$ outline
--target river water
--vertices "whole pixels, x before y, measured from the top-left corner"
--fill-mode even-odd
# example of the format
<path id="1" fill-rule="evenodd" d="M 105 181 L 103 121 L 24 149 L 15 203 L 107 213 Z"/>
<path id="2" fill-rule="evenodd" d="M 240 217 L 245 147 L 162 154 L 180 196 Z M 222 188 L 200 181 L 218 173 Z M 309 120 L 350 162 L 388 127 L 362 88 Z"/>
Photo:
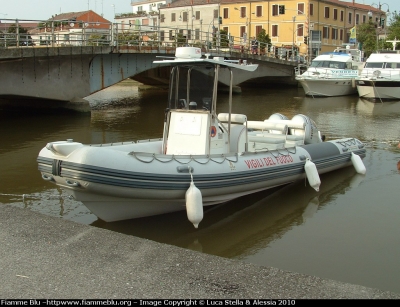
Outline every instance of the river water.
<path id="1" fill-rule="evenodd" d="M 234 96 L 233 112 L 246 114 L 250 120 L 262 120 L 277 112 L 284 114 L 290 118 L 299 112 L 313 118 L 327 139 L 347 137 L 355 137 L 365 142 L 368 150 L 364 163 L 367 169 L 366 175 L 359 175 L 350 167 L 321 176 L 321 188 L 317 193 L 303 181 L 291 184 L 283 188 L 250 195 L 225 204 L 207 208 L 198 230 L 187 219 L 185 211 L 153 217 L 110 223 L 99 220 L 79 202 L 69 198 L 64 191 L 41 179 L 36 160 L 38 152 L 49 142 L 71 138 L 82 143 L 104 143 L 161 137 L 167 92 L 161 89 L 139 88 L 137 83 L 128 80 L 89 97 L 93 110 L 90 116 L 59 111 L 49 113 L 0 110 L 1 145 L 0 150 L 0 204 L 16 206 L 44 214 L 210 254 L 276 268 L 365 286 L 400 293 L 400 174 L 398 163 L 400 159 L 400 102 L 374 103 L 362 100 L 356 96 L 327 98 L 306 98 L 301 88 L 259 89 L 249 88 Z M 219 112 L 227 111 L 228 95 L 220 92 Z"/>

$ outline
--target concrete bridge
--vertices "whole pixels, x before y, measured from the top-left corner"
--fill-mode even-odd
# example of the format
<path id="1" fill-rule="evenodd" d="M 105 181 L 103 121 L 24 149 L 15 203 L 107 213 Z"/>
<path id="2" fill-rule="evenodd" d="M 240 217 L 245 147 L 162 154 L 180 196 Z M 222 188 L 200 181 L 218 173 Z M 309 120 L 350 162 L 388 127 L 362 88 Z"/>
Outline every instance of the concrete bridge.
<path id="1" fill-rule="evenodd" d="M 10 104 L 14 106 L 35 105 L 41 104 L 47 107 L 61 107 L 74 109 L 80 111 L 90 111 L 89 103 L 84 98 L 96 92 L 100 91 L 129 77 L 146 84 L 167 84 L 169 77 L 169 67 L 152 63 L 157 56 L 170 56 L 174 54 L 176 48 L 141 46 L 121 46 L 117 48 L 110 46 L 71 46 L 67 47 L 24 47 L 4 49 L 0 49 L 0 104 Z M 259 64 L 259 68 L 254 73 L 246 73 L 234 74 L 234 84 L 239 85 L 247 83 L 276 84 L 276 83 L 297 84 L 294 78 L 294 68 L 297 63 L 276 59 L 272 57 L 236 52 L 210 51 L 210 55 L 228 57 L 232 59 L 245 59 L 250 62 Z M 221 84 L 228 84 L 229 75 L 220 74 L 220 80 Z"/>

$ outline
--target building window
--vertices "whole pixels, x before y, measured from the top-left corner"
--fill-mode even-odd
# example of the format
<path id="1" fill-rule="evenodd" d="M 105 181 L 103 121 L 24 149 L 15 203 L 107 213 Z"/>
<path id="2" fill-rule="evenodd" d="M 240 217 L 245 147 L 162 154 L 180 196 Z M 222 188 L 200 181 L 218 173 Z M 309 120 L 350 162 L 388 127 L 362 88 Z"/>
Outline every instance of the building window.
<path id="1" fill-rule="evenodd" d="M 143 11 L 143 7 L 142 6 L 138 6 L 137 9 L 137 11 L 138 13 Z"/>
<path id="2" fill-rule="evenodd" d="M 256 6 L 256 17 L 262 17 L 262 6 Z"/>
<path id="3" fill-rule="evenodd" d="M 344 20 L 344 12 L 342 9 L 340 12 L 340 21 L 343 22 Z"/>
<path id="4" fill-rule="evenodd" d="M 187 31 L 188 40 L 191 40 L 191 30 L 190 29 L 188 30 Z"/>
<path id="5" fill-rule="evenodd" d="M 160 30 L 160 41 L 164 41 L 165 39 L 165 33 L 163 29 L 161 32 Z"/>
<path id="6" fill-rule="evenodd" d="M 309 15 L 312 16 L 314 15 L 314 5 L 315 4 L 311 3 L 309 5 Z"/>
<path id="7" fill-rule="evenodd" d="M 257 37 L 262 30 L 263 29 L 262 26 L 257 26 L 255 27 L 256 33 L 256 35 Z"/>
<path id="8" fill-rule="evenodd" d="M 201 16 L 200 18 L 200 11 L 196 11 L 195 14 L 195 18 L 196 20 L 200 20 Z"/>
<path id="9" fill-rule="evenodd" d="M 356 24 L 358 25 L 360 22 L 360 15 L 358 14 L 355 15 L 356 19 Z"/>
<path id="10" fill-rule="evenodd" d="M 298 3 L 297 6 L 298 14 L 305 14 L 304 5 L 304 3 Z"/>
<path id="11" fill-rule="evenodd" d="M 176 21 L 176 13 L 171 13 L 171 21 L 174 22 Z"/>
<path id="12" fill-rule="evenodd" d="M 160 22 L 164 22 L 165 20 L 165 15 L 163 14 L 161 14 L 160 18 Z"/>
<path id="13" fill-rule="evenodd" d="M 303 32 L 304 26 L 303 24 L 298 24 L 297 27 L 297 36 L 303 36 Z"/>
<path id="14" fill-rule="evenodd" d="M 337 40 L 338 38 L 338 29 L 334 28 L 332 28 L 332 38 L 333 40 Z"/>
<path id="15" fill-rule="evenodd" d="M 343 29 L 340 29 L 339 36 L 340 34 L 340 40 L 343 41 L 343 32 L 344 34 Z"/>
<path id="16" fill-rule="evenodd" d="M 277 37 L 278 35 L 278 25 L 272 25 L 272 37 Z"/>
<path id="17" fill-rule="evenodd" d="M 244 26 L 240 26 L 240 37 L 242 37 L 246 36 L 246 27 Z"/>
<path id="18" fill-rule="evenodd" d="M 218 18 L 219 16 L 219 10 L 217 9 L 218 10 L 214 10 L 214 18 Z"/>
<path id="19" fill-rule="evenodd" d="M 335 7 L 333 10 L 333 19 L 336 20 L 338 19 L 338 11 Z"/>
<path id="20" fill-rule="evenodd" d="M 272 16 L 277 16 L 279 15 L 278 6 L 279 5 L 272 5 Z"/>
<path id="21" fill-rule="evenodd" d="M 325 39 L 329 39 L 329 27 L 323 27 L 323 38 Z"/>
<path id="22" fill-rule="evenodd" d="M 183 22 L 187 22 L 188 20 L 188 13 L 189 12 L 185 11 L 184 10 L 182 18 Z"/>
<path id="23" fill-rule="evenodd" d="M 273 16 L 277 16 L 281 14 L 285 14 L 285 6 L 283 5 L 272 5 L 272 14 Z"/>
<path id="24" fill-rule="evenodd" d="M 173 40 L 175 38 L 173 34 L 173 30 L 169 30 L 169 40 Z"/>
<path id="25" fill-rule="evenodd" d="M 353 13 L 349 12 L 348 17 L 348 23 L 351 24 L 352 22 L 352 14 Z"/>
<path id="26" fill-rule="evenodd" d="M 330 13 L 330 8 L 329 7 L 325 7 L 324 10 L 324 16 L 325 18 L 329 18 L 330 16 L 329 17 Z"/>
<path id="27" fill-rule="evenodd" d="M 195 40 L 199 40 L 200 38 L 200 30 L 199 29 L 195 29 Z"/>
<path id="28" fill-rule="evenodd" d="M 365 23 L 366 23 L 366 15 L 363 15 L 362 18 L 362 22 Z"/>
<path id="29" fill-rule="evenodd" d="M 241 7 L 240 10 L 240 17 L 242 18 L 246 18 L 246 7 Z"/>
<path id="30" fill-rule="evenodd" d="M 223 11 L 223 17 L 224 19 L 228 19 L 229 17 L 229 8 L 224 8 Z"/>

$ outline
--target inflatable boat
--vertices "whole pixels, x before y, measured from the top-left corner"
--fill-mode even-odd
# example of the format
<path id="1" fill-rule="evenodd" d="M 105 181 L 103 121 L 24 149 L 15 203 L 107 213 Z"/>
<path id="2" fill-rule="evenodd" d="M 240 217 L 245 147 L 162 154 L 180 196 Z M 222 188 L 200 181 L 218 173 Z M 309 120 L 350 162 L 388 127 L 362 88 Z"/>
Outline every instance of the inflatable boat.
<path id="1" fill-rule="evenodd" d="M 321 183 L 318 175 L 353 165 L 358 173 L 364 174 L 366 170 L 362 160 L 366 154 L 365 144 L 353 137 L 325 141 L 313 120 L 303 114 L 299 114 L 290 119 L 278 112 L 263 120 L 249 120 L 245 114 L 232 114 L 232 85 L 233 73 L 251 72 L 257 69 L 257 65 L 202 54 L 198 47 L 179 47 L 173 58 L 157 59 L 155 63 L 171 66 L 170 85 L 164 119 L 164 129 L 160 133 L 160 138 L 108 144 L 83 144 L 72 139 L 50 142 L 40 151 L 37 160 L 42 179 L 57 185 L 81 202 L 99 218 L 109 222 L 161 214 L 186 209 L 188 218 L 196 228 L 203 218 L 203 207 L 225 202 L 242 196 L 307 178 L 309 185 L 305 188 L 313 188 L 318 191 Z M 221 69 L 227 69 L 230 75 L 229 108 L 226 112 L 217 114 L 217 98 L 218 74 Z"/>

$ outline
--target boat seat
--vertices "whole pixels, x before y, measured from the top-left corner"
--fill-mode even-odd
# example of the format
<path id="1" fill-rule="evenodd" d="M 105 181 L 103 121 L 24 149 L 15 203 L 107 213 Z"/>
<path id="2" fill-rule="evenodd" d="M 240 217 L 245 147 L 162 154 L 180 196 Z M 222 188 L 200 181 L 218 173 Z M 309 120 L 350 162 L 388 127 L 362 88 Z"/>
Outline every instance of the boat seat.
<path id="1" fill-rule="evenodd" d="M 242 114 L 231 114 L 231 124 L 243 124 L 247 122 L 247 116 Z M 229 119 L 229 113 L 219 113 L 218 116 L 218 120 L 223 123 L 228 123 Z"/>
<path id="2" fill-rule="evenodd" d="M 284 148 L 287 140 L 287 134 L 288 128 L 286 124 L 278 122 L 251 121 L 250 121 L 248 121 L 248 129 L 254 129 L 255 131 L 248 131 L 249 145 L 249 150 L 251 150 L 251 147 L 258 148 L 258 150 L 265 149 L 273 150 L 274 149 Z M 255 145 L 255 143 L 264 143 L 261 145 Z M 273 131 L 279 132 L 277 134 L 271 132 Z M 250 143 L 253 142 L 253 144 Z"/>
<path id="3" fill-rule="evenodd" d="M 286 119 L 278 120 L 270 120 L 268 119 L 263 121 L 272 125 L 274 123 L 279 123 L 286 124 L 288 129 L 286 133 L 286 142 L 285 146 L 287 147 L 291 147 L 299 145 L 304 145 L 305 133 L 305 129 L 306 125 L 304 122 L 300 122 L 292 120 L 284 120 Z M 283 132 L 274 129 L 269 131 L 272 135 L 268 135 L 268 137 L 273 137 L 274 134 L 279 135 L 283 133 Z"/>
<path id="4" fill-rule="evenodd" d="M 230 138 L 230 152 L 236 153 L 239 152 L 243 152 L 245 151 L 246 137 L 246 131 L 245 126 L 241 125 L 236 125 L 238 126 L 231 127 Z"/>
<path id="5" fill-rule="evenodd" d="M 244 152 L 246 143 L 246 129 L 245 125 L 247 121 L 247 116 L 242 114 L 230 114 L 231 119 L 230 140 L 229 139 L 230 149 L 229 147 L 230 152 Z M 229 113 L 221 113 L 217 115 L 219 121 L 223 126 L 223 130 L 227 131 L 228 127 L 227 127 L 229 120 Z"/>
<path id="6" fill-rule="evenodd" d="M 286 124 L 278 121 L 273 121 L 275 122 L 269 121 L 248 121 L 247 124 L 248 129 L 254 129 L 268 132 L 272 130 L 279 131 L 281 135 L 282 134 L 286 134 L 288 128 Z"/>

